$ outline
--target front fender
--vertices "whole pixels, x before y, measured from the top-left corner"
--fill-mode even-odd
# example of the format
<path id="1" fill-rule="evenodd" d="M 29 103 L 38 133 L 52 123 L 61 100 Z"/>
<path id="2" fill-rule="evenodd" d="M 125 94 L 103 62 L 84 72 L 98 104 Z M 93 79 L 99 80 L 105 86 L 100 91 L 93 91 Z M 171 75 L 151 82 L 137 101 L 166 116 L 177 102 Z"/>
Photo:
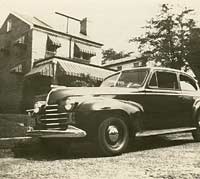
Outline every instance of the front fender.
<path id="1" fill-rule="evenodd" d="M 101 120 L 103 120 L 104 116 L 111 115 L 122 115 L 128 124 L 131 130 L 137 131 L 141 131 L 142 127 L 143 107 L 139 104 L 131 101 L 126 101 L 117 99 L 101 97 L 91 97 L 86 100 L 80 104 L 77 110 L 81 114 L 79 120 L 78 120 L 81 125 L 80 127 L 85 126 L 85 128 L 96 126 Z"/>
<path id="2" fill-rule="evenodd" d="M 125 112 L 129 115 L 133 114 L 137 112 L 143 112 L 143 107 L 139 104 L 135 102 L 122 100 L 115 99 L 102 97 L 90 97 L 92 98 L 88 98 L 81 103 L 77 109 L 79 111 L 108 111 L 117 110 L 121 110 Z"/>
<path id="3" fill-rule="evenodd" d="M 113 98 L 103 97 L 91 97 L 87 96 L 82 98 L 76 99 L 80 102 L 79 103 L 75 110 L 76 116 L 76 126 L 81 129 L 85 130 L 87 133 L 88 138 L 94 139 L 93 138 L 98 130 L 99 129 L 97 129 L 102 120 L 109 116 L 114 116 L 118 115 L 122 117 L 125 121 L 130 131 L 130 136 L 134 136 L 135 132 L 141 131 L 142 129 L 143 107 L 139 104 L 131 101 L 127 101 Z"/>

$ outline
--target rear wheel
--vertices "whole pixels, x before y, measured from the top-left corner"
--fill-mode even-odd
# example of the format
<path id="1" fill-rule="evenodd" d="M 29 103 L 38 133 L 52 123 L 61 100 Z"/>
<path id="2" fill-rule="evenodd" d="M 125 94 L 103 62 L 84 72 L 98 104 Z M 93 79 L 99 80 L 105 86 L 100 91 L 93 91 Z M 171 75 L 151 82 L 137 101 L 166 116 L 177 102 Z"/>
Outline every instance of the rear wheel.
<path id="1" fill-rule="evenodd" d="M 198 112 L 196 119 L 196 130 L 192 131 L 192 134 L 194 141 L 199 142 L 200 142 L 200 112 Z"/>
<path id="2" fill-rule="evenodd" d="M 118 155 L 124 152 L 127 147 L 129 140 L 129 133 L 128 128 L 125 122 L 122 118 L 118 117 L 109 117 L 102 121 L 98 127 L 98 146 L 101 151 L 105 156 Z"/>

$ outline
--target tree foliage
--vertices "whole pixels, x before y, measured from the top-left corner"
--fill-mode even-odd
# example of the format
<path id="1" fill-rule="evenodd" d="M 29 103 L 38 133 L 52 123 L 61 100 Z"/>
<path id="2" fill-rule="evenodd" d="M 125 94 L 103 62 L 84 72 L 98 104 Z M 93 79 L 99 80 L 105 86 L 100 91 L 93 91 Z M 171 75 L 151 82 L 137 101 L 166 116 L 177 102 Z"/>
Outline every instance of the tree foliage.
<path id="1" fill-rule="evenodd" d="M 118 52 L 113 49 L 114 48 L 108 48 L 110 49 L 104 50 L 102 51 L 104 62 L 110 60 L 114 60 L 130 56 L 132 52 L 126 53 L 125 53 L 122 51 Z"/>
<path id="2" fill-rule="evenodd" d="M 186 60 L 189 53 L 191 49 L 190 46 L 192 29 L 195 27 L 195 22 L 190 16 L 194 9 L 189 9 L 185 7 L 180 13 L 174 13 L 173 8 L 174 7 L 167 4 L 163 4 L 158 15 L 147 22 L 147 25 L 144 27 L 146 31 L 145 34 L 139 37 L 130 38 L 130 42 L 137 42 L 139 46 L 139 50 L 141 53 L 142 57 L 144 57 L 148 60 L 158 62 L 163 66 L 175 68 L 179 69 L 187 64 Z"/>
<path id="3" fill-rule="evenodd" d="M 82 75 L 78 78 L 71 81 L 72 82 L 68 84 L 69 86 L 76 87 L 92 87 L 99 86 L 101 82 L 97 80 L 96 80 L 89 75 L 81 74 Z"/>
<path id="4" fill-rule="evenodd" d="M 186 59 L 190 67 L 196 76 L 199 82 L 200 85 L 200 47 L 199 49 L 200 45 L 200 29 L 198 28 L 194 28 L 192 31 L 189 43 L 189 48 L 188 50 L 189 52 Z"/>

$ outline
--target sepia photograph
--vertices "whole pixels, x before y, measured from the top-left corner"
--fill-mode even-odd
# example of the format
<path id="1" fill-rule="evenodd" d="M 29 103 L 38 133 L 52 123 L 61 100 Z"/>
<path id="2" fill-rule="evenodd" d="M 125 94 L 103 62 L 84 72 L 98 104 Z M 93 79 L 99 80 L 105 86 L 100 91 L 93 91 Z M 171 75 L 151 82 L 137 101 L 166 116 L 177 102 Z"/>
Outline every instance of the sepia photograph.
<path id="1" fill-rule="evenodd" d="M 7 179 L 134 179 L 200 179 L 200 1 L 196 0 L 103 0 L 99 1 L 89 0 L 42 0 L 0 0 L 0 179 Z"/>

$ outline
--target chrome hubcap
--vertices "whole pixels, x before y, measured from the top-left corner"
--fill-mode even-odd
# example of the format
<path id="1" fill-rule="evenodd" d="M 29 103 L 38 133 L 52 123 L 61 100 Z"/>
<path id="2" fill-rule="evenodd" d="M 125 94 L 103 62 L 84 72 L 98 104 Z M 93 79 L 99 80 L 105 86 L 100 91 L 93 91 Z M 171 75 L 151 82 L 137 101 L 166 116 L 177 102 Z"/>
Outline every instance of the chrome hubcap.
<path id="1" fill-rule="evenodd" d="M 200 115 L 198 115 L 197 121 L 200 128 Z"/>
<path id="2" fill-rule="evenodd" d="M 108 129 L 108 136 L 111 142 L 113 142 L 113 143 L 118 141 L 119 137 L 119 132 L 117 128 L 118 127 L 111 125 L 113 126 L 109 126 Z"/>

